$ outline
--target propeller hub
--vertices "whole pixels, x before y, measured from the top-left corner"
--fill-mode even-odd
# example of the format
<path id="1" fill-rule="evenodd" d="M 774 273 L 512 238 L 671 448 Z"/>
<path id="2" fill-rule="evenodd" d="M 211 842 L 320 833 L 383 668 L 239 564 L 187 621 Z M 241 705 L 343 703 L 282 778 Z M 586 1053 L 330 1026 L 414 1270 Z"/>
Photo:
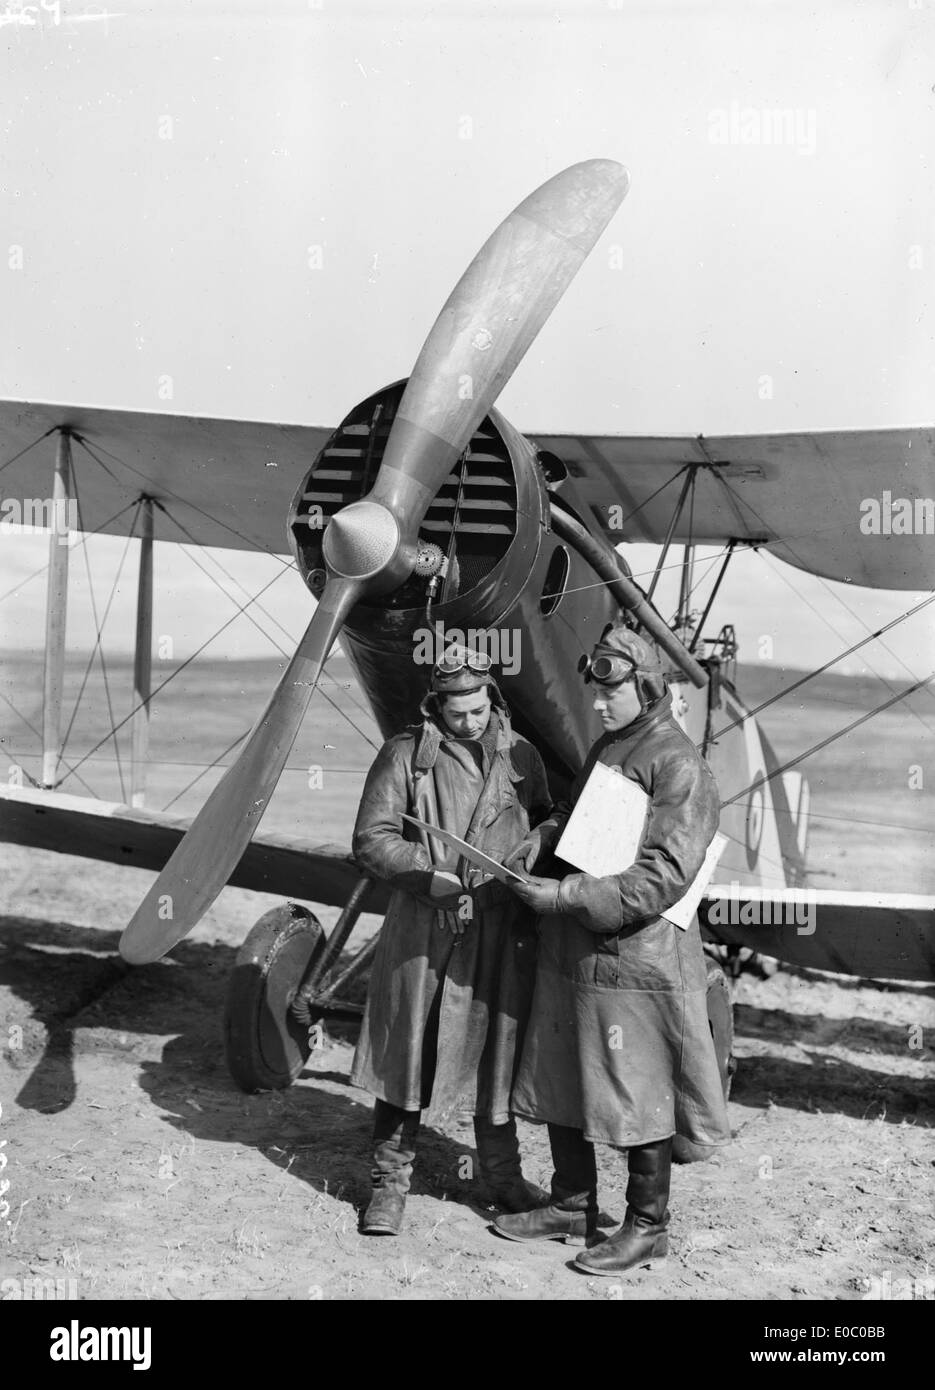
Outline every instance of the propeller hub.
<path id="1" fill-rule="evenodd" d="M 364 499 L 347 505 L 331 519 L 325 531 L 323 542 L 323 555 L 330 572 L 341 577 L 362 580 L 375 575 L 386 569 L 399 550 L 400 534 L 397 520 L 390 510 L 378 502 Z"/>

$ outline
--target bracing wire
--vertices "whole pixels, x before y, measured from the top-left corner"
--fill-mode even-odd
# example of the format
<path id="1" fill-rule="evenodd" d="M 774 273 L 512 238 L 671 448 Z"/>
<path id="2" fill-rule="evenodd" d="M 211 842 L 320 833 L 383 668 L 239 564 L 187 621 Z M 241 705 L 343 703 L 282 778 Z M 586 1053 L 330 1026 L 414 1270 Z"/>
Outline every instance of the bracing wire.
<path id="1" fill-rule="evenodd" d="M 329 703 L 361 738 L 377 751 L 379 747 L 369 736 L 366 732 L 359 727 L 347 713 L 327 692 L 319 686 L 320 692 Z M 227 598 L 236 605 L 237 601 L 210 572 L 197 556 L 183 546 L 183 552 L 206 576 L 220 591 Z M 244 615 L 251 621 L 256 628 L 276 649 L 286 660 L 290 659 L 290 652 L 282 647 L 276 640 L 251 614 L 244 611 Z M 163 507 L 160 508 L 191 541 L 190 534 L 184 526 Z M 224 568 L 216 558 L 212 557 L 223 571 Z M 266 611 L 257 603 L 257 608 L 262 612 Z M 192 544 L 198 544 L 192 540 Z M 329 676 L 331 680 L 335 678 Z"/>
<path id="2" fill-rule="evenodd" d="M 138 502 L 136 514 L 131 525 L 101 622 L 97 629 L 96 641 L 89 658 L 62 742 L 62 754 L 65 751 L 92 668 L 95 654 L 100 649 L 103 674 L 108 703 L 108 711 L 112 722 L 113 713 L 101 646 L 103 630 L 114 598 L 138 517 L 141 502 Z M 115 735 L 114 740 L 121 791 L 121 796 L 125 801 L 125 790 L 122 767 L 119 756 L 119 748 Z M 87 566 L 89 590 L 91 592 L 95 623 L 97 625 L 96 607 L 94 603 L 89 562 Z"/>
<path id="3" fill-rule="evenodd" d="M 689 468 L 699 466 L 689 463 L 684 465 L 674 473 L 663 483 L 650 494 L 619 523 L 615 523 L 615 529 L 622 530 L 624 526 L 684 473 Z"/>
<path id="4" fill-rule="evenodd" d="M 918 690 L 931 684 L 935 679 L 935 671 L 906 689 L 895 693 L 891 698 L 865 713 L 844 728 L 829 736 L 805 751 L 771 771 L 766 777 L 758 780 L 733 796 L 721 802 L 722 808 L 739 800 L 753 791 L 755 787 L 765 782 L 771 781 L 782 773 L 794 767 L 812 755 L 840 739 L 861 725 Z"/>
<path id="5" fill-rule="evenodd" d="M 807 673 L 795 682 L 770 696 L 744 714 L 735 719 L 712 735 L 711 741 L 715 742 L 721 736 L 743 723 L 745 719 L 754 717 L 767 708 L 787 696 L 884 633 L 935 601 L 935 593 L 886 624 L 881 628 L 863 638 L 816 669 Z"/>
<path id="6" fill-rule="evenodd" d="M 41 747 L 42 734 L 32 723 L 13 703 L 1 690 L 0 697 L 35 736 L 39 741 Z M 66 762 L 69 772 L 77 776 L 77 780 L 83 785 L 93 799 L 97 799 L 96 794 L 85 780 L 76 773 L 74 768 Z M 29 779 L 37 788 L 41 788 L 41 784 L 33 779 L 30 774 L 23 769 Z"/>
<path id="7" fill-rule="evenodd" d="M 845 640 L 830 619 L 806 599 L 778 568 L 776 572 L 792 591 L 799 598 L 826 624 L 839 640 Z M 765 529 L 768 529 L 763 519 L 752 505 L 738 495 L 725 478 L 716 474 L 721 484 L 738 505 L 745 506 Z M 790 538 L 785 537 L 775 543 L 784 545 L 795 556 L 804 571 L 811 572 L 796 554 L 789 543 Z M 883 644 L 885 649 L 895 658 L 907 673 L 915 679 L 915 674 L 907 664 L 887 647 Z M 913 715 L 929 733 L 935 732 L 926 722 L 920 714 L 910 706 L 910 711 Z M 872 671 L 892 693 L 894 688 L 885 677 L 871 667 Z M 816 575 L 822 585 L 832 596 L 837 597 L 822 576 Z M 867 626 L 862 619 L 858 619 L 866 630 Z M 920 688 L 926 686 L 927 682 L 922 682 Z M 851 612 L 847 605 L 843 605 L 847 611 Z"/>
<path id="8" fill-rule="evenodd" d="M 150 701 L 185 669 L 224 631 L 236 620 L 249 604 L 241 608 L 200 646 L 160 683 L 149 695 Z M 79 767 L 142 708 L 146 702 L 140 700 L 116 726 L 81 757 L 75 767 Z M 275 584 L 290 567 L 286 567 L 273 576 L 250 602 L 254 601 Z"/>
<path id="9" fill-rule="evenodd" d="M 337 712 L 348 722 L 355 732 L 377 750 L 379 746 L 361 729 L 357 726 L 346 712 L 322 688 L 321 693 Z M 208 570 L 198 557 L 183 547 L 183 552 L 229 600 L 236 604 L 236 600 Z M 290 659 L 291 653 L 280 645 L 272 635 L 255 620 L 251 614 L 245 612 L 246 616 L 263 636 L 269 641 L 284 658 Z M 191 544 L 198 545 L 185 526 L 165 508 L 161 507 L 165 514 L 188 538 Z M 289 641 L 293 640 L 284 627 L 258 602 L 256 608 L 280 629 Z M 232 583 L 245 592 L 243 587 L 215 556 L 211 556 L 212 561 L 217 565 Z M 352 702 L 365 714 L 369 714 L 355 698 Z M 328 674 L 333 683 L 338 684 L 334 677 Z"/>
<path id="10" fill-rule="evenodd" d="M 101 533 L 125 512 L 138 503 L 132 501 L 121 508 L 97 527 L 90 531 L 82 532 L 80 541 L 76 541 L 73 548 L 76 550 L 85 546 L 91 536 Z M 46 563 L 24 578 L 20 580 L 9 590 L 0 596 L 0 602 L 4 601 L 33 580 L 47 573 L 49 563 Z"/>
<path id="11" fill-rule="evenodd" d="M 196 759 L 166 758 L 159 760 L 160 766 L 198 768 L 205 772 L 221 765 L 221 759 L 235 746 L 247 736 L 250 730 L 240 733 L 230 746 L 209 762 Z M 356 767 L 345 767 L 322 763 L 321 768 L 323 772 L 345 775 L 365 777 L 370 769 L 366 766 Z M 308 774 L 308 766 L 304 764 L 286 763 L 283 770 L 291 773 Z M 86 761 L 105 763 L 112 766 L 114 762 L 113 755 L 92 754 Z M 10 756 L 22 756 L 15 750 L 9 749 Z M 32 756 L 28 751 L 23 756 Z M 223 764 L 225 769 L 232 764 Z"/>
<path id="12" fill-rule="evenodd" d="M 823 614 L 821 610 L 807 600 L 785 574 L 776 567 L 775 557 L 771 557 L 774 571 L 799 599 L 805 602 L 814 613 L 825 622 L 830 629 L 840 640 L 844 640 L 841 634 L 834 624 Z M 905 662 L 883 642 L 883 649 L 896 659 L 907 673 L 915 678 L 916 673 L 909 668 Z M 894 688 L 892 684 L 874 668 L 870 666 L 871 673 L 875 676 L 892 692 Z M 911 711 L 918 720 L 930 734 L 935 731 L 916 710 Z M 866 624 L 862 619 L 858 618 L 865 631 L 869 631 Z M 822 584 L 827 588 L 823 579 Z"/>
<path id="13" fill-rule="evenodd" d="M 211 763 L 206 765 L 162 808 L 165 812 L 192 789 L 204 776 L 215 767 L 247 737 L 250 731 L 246 730 L 235 738 Z"/>
<path id="14" fill-rule="evenodd" d="M 120 572 L 128 550 L 132 533 L 132 529 L 126 543 L 118 572 L 105 608 L 103 619 L 99 619 L 91 572 L 88 548 L 83 548 L 93 620 L 96 628 L 96 640 L 91 655 L 87 672 L 76 702 L 68 728 L 70 734 L 77 712 L 79 703 L 96 653 L 100 661 L 109 720 L 113 729 L 114 714 L 105 656 L 102 644 L 103 628 L 115 595 Z M 122 800 L 126 800 L 123 768 L 118 741 L 114 731 L 113 740 Z M 71 470 L 79 528 L 81 527 L 82 509 L 78 486 L 77 473 L 73 462 Z M 62 752 L 67 741 L 68 734 L 62 744 Z"/>
<path id="15" fill-rule="evenodd" d="M 253 538 L 247 536 L 229 524 L 200 507 L 189 499 L 181 496 L 161 482 L 160 490 L 185 507 L 189 508 L 237 538 L 247 549 L 263 551 L 273 557 L 285 568 L 294 569 L 293 563 Z M 98 443 L 96 448 L 119 464 L 143 479 L 148 486 L 152 487 L 152 480 L 141 470 L 115 455 Z M 82 435 L 73 435 L 102 467 L 106 467 Z"/>

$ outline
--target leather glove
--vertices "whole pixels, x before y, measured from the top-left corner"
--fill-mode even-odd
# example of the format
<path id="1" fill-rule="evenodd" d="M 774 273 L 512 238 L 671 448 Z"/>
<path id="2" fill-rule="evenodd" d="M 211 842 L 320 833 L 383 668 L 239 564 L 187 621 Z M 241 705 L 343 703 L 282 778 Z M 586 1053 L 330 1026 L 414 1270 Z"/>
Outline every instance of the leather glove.
<path id="1" fill-rule="evenodd" d="M 532 876 L 520 882 L 510 882 L 509 886 L 521 901 L 539 915 L 556 912 L 558 904 L 558 898 L 561 881 L 553 878 L 543 878 Z"/>
<path id="2" fill-rule="evenodd" d="M 456 938 L 462 937 L 473 919 L 473 906 L 471 895 L 458 877 L 449 871 L 434 870 L 430 881 L 429 896 L 444 916 L 439 916 L 437 924 L 442 930 L 449 929 Z"/>
<path id="3" fill-rule="evenodd" d="M 531 830 L 520 844 L 513 849 L 503 862 L 505 867 L 516 872 L 531 873 L 539 859 L 552 850 L 559 837 L 554 826 L 545 825 Z"/>

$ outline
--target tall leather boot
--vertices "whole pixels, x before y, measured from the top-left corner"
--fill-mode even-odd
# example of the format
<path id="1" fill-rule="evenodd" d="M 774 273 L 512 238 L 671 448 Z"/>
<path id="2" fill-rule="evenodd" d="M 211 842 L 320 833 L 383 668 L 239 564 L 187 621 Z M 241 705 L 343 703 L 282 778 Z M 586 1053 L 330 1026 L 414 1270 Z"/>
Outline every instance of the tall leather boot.
<path id="1" fill-rule="evenodd" d="M 515 1119 L 497 1125 L 482 1116 L 474 1116 L 474 1132 L 481 1175 L 494 1201 L 508 1213 L 527 1212 L 548 1202 L 548 1194 L 523 1178 Z"/>
<path id="2" fill-rule="evenodd" d="M 359 1225 L 363 1234 L 396 1235 L 400 1230 L 415 1157 L 415 1143 L 421 1116 L 421 1111 L 406 1111 L 377 1098 L 374 1109 L 374 1166 L 372 1170 L 372 1197 Z"/>
<path id="3" fill-rule="evenodd" d="M 593 1144 L 586 1140 L 581 1130 L 549 1123 L 548 1128 L 554 1168 L 551 1186 L 551 1202 L 546 1206 L 519 1214 L 499 1216 L 493 1224 L 494 1231 L 507 1238 L 525 1242 L 546 1239 L 558 1239 L 579 1243 L 594 1239 L 597 1223 L 597 1171 Z"/>
<path id="4" fill-rule="evenodd" d="M 576 1257 L 575 1266 L 589 1273 L 600 1275 L 617 1275 L 665 1258 L 667 1254 L 668 1199 L 670 1186 L 672 1138 L 633 1148 L 628 1153 L 629 1175 L 626 1193 L 627 1205 L 624 1222 L 620 1229 L 602 1243 Z"/>

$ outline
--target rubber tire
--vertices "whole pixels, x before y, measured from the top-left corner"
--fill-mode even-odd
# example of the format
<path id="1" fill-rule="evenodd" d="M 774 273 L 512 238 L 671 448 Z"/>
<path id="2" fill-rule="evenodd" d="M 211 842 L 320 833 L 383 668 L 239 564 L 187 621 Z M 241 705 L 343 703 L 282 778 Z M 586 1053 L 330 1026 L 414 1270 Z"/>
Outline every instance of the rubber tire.
<path id="1" fill-rule="evenodd" d="M 714 1043 L 725 1103 L 728 1099 L 736 1063 L 732 1050 L 734 1032 L 732 1004 L 729 985 L 722 969 L 715 961 L 707 956 L 707 1009 L 709 1025 Z M 703 1161 L 709 1158 L 717 1151 L 716 1147 L 695 1144 L 677 1134 L 673 1141 L 673 1161 L 677 1163 L 689 1163 Z"/>
<path id="2" fill-rule="evenodd" d="M 248 1094 L 287 1088 L 303 1070 L 311 1048 L 306 1028 L 293 1016 L 289 1007 L 308 965 L 325 949 L 326 939 L 320 923 L 313 913 L 294 903 L 285 903 L 267 912 L 253 927 L 238 952 L 229 985 L 224 1018 L 224 1041 L 227 1064 L 235 1083 Z"/>

